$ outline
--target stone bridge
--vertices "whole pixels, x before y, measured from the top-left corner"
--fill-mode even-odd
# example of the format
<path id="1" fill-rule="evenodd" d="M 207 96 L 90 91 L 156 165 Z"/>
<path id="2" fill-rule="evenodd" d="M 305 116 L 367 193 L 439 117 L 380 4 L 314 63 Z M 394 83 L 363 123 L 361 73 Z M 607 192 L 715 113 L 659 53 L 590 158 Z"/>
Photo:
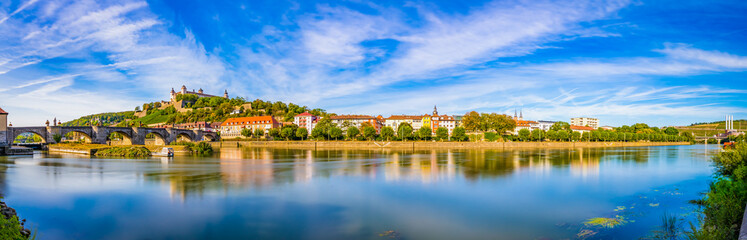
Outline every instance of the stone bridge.
<path id="1" fill-rule="evenodd" d="M 122 140 L 126 143 L 137 145 L 144 145 L 146 140 L 147 135 L 152 133 L 155 137 L 155 145 L 167 145 L 172 142 L 177 141 L 180 137 L 189 141 L 214 141 L 219 139 L 219 135 L 214 132 L 210 132 L 199 130 L 191 130 L 168 128 L 153 128 L 131 127 L 109 127 L 89 126 L 73 127 L 51 126 L 43 127 L 8 127 L 5 135 L 6 139 L 1 139 L 8 143 L 12 143 L 15 138 L 24 133 L 33 133 L 41 137 L 44 143 L 56 143 L 54 136 L 58 134 L 64 136 L 69 133 L 76 133 L 80 134 L 92 143 L 99 144 L 107 144 L 109 137 L 112 133 L 117 133 L 123 138 Z"/>

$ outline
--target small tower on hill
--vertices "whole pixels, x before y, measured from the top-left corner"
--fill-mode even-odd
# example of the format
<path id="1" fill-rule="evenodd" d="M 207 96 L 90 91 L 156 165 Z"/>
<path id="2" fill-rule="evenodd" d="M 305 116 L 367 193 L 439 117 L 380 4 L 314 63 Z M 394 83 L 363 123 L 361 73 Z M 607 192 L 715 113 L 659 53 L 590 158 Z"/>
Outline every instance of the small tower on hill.
<path id="1" fill-rule="evenodd" d="M 222 97 L 227 98 L 228 98 L 227 88 L 224 92 L 224 96 Z"/>

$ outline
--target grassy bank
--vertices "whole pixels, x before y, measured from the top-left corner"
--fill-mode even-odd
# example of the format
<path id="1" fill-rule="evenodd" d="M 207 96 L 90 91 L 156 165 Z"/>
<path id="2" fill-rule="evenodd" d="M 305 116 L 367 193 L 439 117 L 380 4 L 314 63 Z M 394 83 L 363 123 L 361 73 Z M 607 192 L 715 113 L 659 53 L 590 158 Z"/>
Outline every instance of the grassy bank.
<path id="1" fill-rule="evenodd" d="M 141 146 L 117 146 L 99 150 L 95 154 L 95 156 L 100 157 L 109 157 L 113 156 L 124 157 L 147 157 L 151 155 L 151 151 L 146 148 Z"/>
<path id="2" fill-rule="evenodd" d="M 692 232 L 689 236 L 690 239 L 712 239 L 717 240 L 721 239 L 728 240 L 738 239 L 747 201 L 747 144 L 743 143 L 738 143 L 734 148 L 719 153 L 713 160 L 716 170 L 716 178 L 710 186 L 710 190 L 704 199 L 699 202 L 703 207 L 703 220 L 699 229 Z"/>

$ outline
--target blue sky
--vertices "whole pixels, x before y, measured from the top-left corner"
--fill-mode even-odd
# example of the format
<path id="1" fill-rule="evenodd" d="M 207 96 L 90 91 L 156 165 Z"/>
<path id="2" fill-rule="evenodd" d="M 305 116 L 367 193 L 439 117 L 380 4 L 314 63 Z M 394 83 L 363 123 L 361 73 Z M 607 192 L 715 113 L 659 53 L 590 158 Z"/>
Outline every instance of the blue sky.
<path id="1" fill-rule="evenodd" d="M 620 125 L 644 122 L 659 126 L 721 120 L 725 114 L 747 119 L 747 3 L 743 1 L 334 1 L 116 1 L 0 0 L 0 107 L 11 113 L 10 120 L 15 126 L 38 125 L 54 117 L 66 121 L 91 113 L 130 110 L 141 103 L 168 99 L 169 90 L 183 86 L 217 94 L 228 88 L 229 95 L 274 101 L 292 102 L 343 114 L 424 114 L 438 104 L 440 113 L 462 114 L 468 111 L 511 113 L 519 107 L 527 119 L 564 120 L 577 116 L 599 117 L 602 125 Z"/>

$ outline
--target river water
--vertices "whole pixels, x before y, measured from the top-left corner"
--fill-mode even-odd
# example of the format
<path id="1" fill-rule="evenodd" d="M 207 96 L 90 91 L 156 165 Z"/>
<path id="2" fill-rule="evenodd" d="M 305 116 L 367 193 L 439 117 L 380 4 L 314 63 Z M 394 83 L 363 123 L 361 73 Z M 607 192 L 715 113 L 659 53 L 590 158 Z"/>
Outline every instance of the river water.
<path id="1" fill-rule="evenodd" d="M 676 216 L 681 227 L 689 228 L 689 222 L 697 223 L 696 207 L 687 201 L 701 198 L 712 178 L 711 156 L 717 149 L 713 146 L 694 145 L 686 146 L 568 149 L 496 150 L 318 150 L 251 148 L 224 148 L 210 157 L 179 156 L 172 158 L 118 159 L 38 153 L 33 156 L 0 156 L 0 190 L 9 206 L 14 207 L 31 228 L 39 233 L 39 239 L 636 239 L 650 235 L 659 226 L 663 215 Z M 592 218 L 612 218 L 622 221 L 610 228 L 584 223 Z"/>

